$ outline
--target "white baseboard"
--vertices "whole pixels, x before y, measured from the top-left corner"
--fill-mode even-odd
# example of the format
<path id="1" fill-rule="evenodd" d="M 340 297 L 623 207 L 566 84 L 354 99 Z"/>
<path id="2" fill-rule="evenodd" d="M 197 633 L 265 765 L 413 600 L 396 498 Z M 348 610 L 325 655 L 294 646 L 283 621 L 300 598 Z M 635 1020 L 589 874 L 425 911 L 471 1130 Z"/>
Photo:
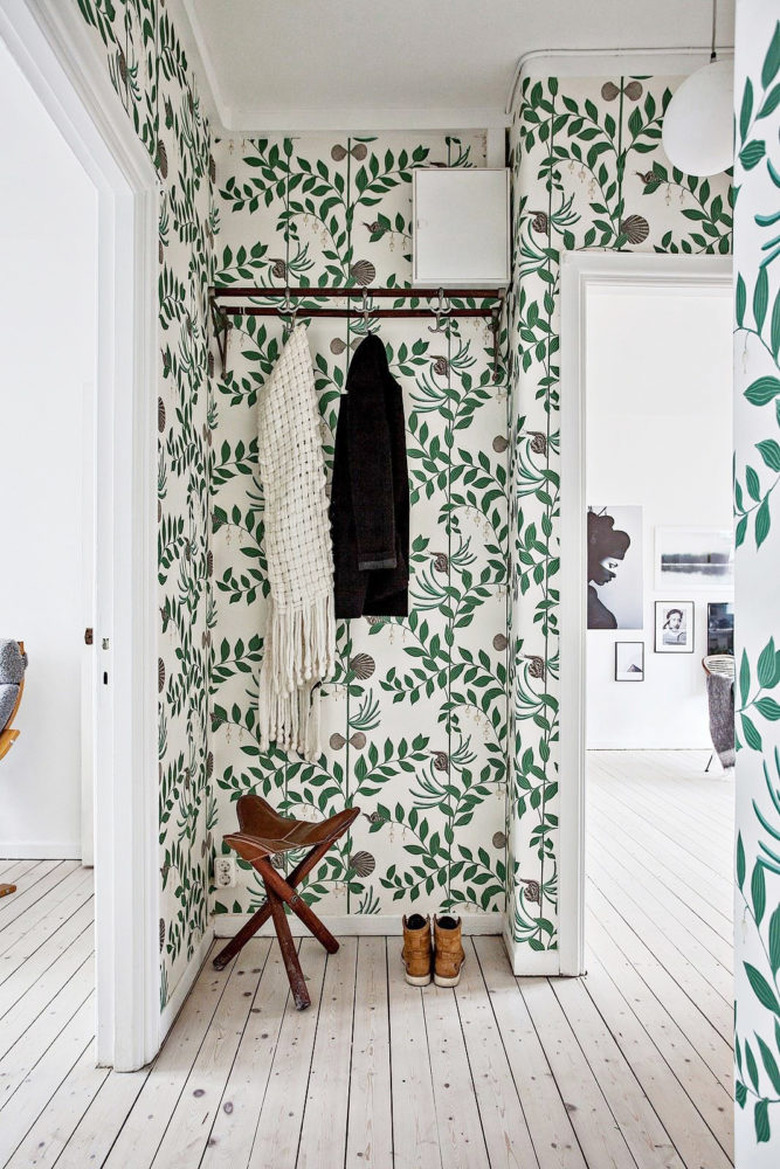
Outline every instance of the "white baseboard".
<path id="1" fill-rule="evenodd" d="M 402 915 L 368 915 L 322 916 L 323 923 L 336 937 L 361 936 L 402 936 Z M 462 913 L 462 933 L 469 935 L 501 935 L 504 924 L 504 915 L 500 913 L 489 914 Z M 228 938 L 235 936 L 243 925 L 249 920 L 250 915 L 228 913 L 215 915 L 213 919 L 214 936 Z M 311 934 L 295 915 L 289 915 L 289 922 L 292 935 L 305 937 Z M 273 924 L 269 921 L 258 932 L 258 936 L 274 936 Z"/>
<path id="2" fill-rule="evenodd" d="M 503 929 L 502 935 L 506 950 L 515 976 L 558 976 L 560 972 L 560 951 L 534 951 L 526 944 L 516 942 L 511 937 L 507 929 Z"/>
<path id="3" fill-rule="evenodd" d="M 53 859 L 58 860 L 80 860 L 82 856 L 81 841 L 61 842 L 16 842 L 12 843 L 0 841 L 0 859 L 9 860 Z"/>
<path id="4" fill-rule="evenodd" d="M 705 744 L 671 744 L 666 743 L 656 744 L 649 744 L 645 741 L 638 745 L 627 744 L 622 740 L 617 741 L 603 741 L 594 743 L 588 742 L 586 751 L 603 752 L 663 752 L 670 751 L 693 752 L 712 752 L 712 746 Z"/>
<path id="5" fill-rule="evenodd" d="M 210 948 L 214 939 L 214 930 L 213 925 L 209 924 L 197 949 L 167 1002 L 160 1015 L 159 1040 L 160 1046 L 174 1022 L 199 974 L 206 960 Z"/>

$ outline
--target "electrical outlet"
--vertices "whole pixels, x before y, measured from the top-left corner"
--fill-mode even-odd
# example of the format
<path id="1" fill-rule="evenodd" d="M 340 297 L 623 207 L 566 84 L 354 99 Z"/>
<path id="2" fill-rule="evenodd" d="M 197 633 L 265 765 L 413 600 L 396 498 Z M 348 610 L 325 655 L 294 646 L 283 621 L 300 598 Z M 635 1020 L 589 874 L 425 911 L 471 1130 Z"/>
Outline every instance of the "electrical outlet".
<path id="1" fill-rule="evenodd" d="M 234 887 L 236 884 L 236 867 L 235 858 L 229 855 L 216 857 L 214 867 L 215 885 L 220 888 Z"/>

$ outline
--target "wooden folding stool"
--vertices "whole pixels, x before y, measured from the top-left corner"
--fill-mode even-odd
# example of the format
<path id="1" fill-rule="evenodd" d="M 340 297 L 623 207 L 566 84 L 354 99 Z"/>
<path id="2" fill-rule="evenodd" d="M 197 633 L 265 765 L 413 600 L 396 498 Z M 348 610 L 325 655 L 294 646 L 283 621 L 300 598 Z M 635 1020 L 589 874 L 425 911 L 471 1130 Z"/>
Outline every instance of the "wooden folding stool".
<path id="1" fill-rule="evenodd" d="M 236 802 L 240 832 L 223 836 L 224 841 L 255 868 L 263 880 L 267 899 L 262 906 L 213 960 L 214 967 L 221 971 L 268 919 L 272 917 L 296 1007 L 300 1010 L 310 1006 L 311 1001 L 303 976 L 285 910 L 286 903 L 330 954 L 339 950 L 339 943 L 295 890 L 300 883 L 319 862 L 334 842 L 347 831 L 360 812 L 359 808 L 348 808 L 324 821 L 313 823 L 280 816 L 265 800 L 255 794 L 245 794 Z M 276 871 L 269 859 L 272 855 L 301 848 L 311 849 L 288 877 Z"/>

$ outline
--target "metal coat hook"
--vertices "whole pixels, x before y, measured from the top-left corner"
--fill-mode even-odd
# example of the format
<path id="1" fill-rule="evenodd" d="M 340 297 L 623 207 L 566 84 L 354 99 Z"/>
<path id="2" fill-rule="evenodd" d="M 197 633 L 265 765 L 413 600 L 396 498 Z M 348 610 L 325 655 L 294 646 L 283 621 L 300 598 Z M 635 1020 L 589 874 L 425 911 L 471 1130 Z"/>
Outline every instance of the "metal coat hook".
<path id="1" fill-rule="evenodd" d="M 429 332 L 433 333 L 446 332 L 442 325 L 442 318 L 450 314 L 452 310 L 449 299 L 444 297 L 444 292 L 443 288 L 438 288 L 438 301 L 437 305 L 433 310 L 436 320 L 436 325 L 427 327 Z"/>
<path id="2" fill-rule="evenodd" d="M 295 328 L 298 311 L 298 305 L 293 300 L 290 293 L 289 284 L 285 289 L 285 294 L 284 299 L 277 309 L 279 316 L 283 318 L 289 318 L 285 323 L 283 335 L 283 342 L 287 341 Z"/>
<path id="3" fill-rule="evenodd" d="M 369 305 L 368 292 L 367 288 L 364 287 L 362 297 L 362 307 L 363 321 L 367 334 L 370 334 L 372 331 L 369 319 L 370 306 Z"/>

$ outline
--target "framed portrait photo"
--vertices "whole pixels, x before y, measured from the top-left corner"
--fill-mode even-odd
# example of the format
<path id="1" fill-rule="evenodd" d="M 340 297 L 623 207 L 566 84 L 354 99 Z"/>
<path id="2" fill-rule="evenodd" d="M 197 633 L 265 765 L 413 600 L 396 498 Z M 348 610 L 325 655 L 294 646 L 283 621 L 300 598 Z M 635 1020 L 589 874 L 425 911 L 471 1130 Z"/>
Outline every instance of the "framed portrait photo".
<path id="1" fill-rule="evenodd" d="M 694 602 L 690 601 L 671 602 L 658 600 L 655 604 L 655 653 L 694 653 Z"/>
<path id="2" fill-rule="evenodd" d="M 644 680 L 644 642 L 639 641 L 615 642 L 615 682 L 640 682 Z"/>

